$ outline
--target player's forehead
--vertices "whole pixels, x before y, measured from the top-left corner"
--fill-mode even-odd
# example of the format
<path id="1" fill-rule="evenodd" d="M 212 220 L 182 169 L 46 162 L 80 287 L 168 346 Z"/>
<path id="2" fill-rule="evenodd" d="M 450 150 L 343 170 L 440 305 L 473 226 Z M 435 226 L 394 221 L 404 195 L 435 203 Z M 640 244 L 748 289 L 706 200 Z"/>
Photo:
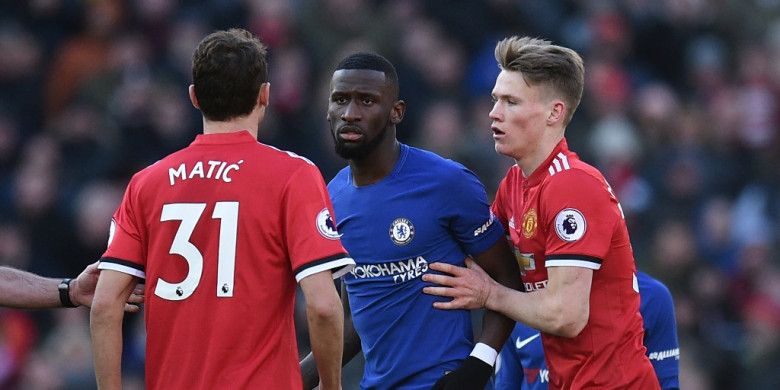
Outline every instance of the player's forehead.
<path id="1" fill-rule="evenodd" d="M 386 92 L 388 88 L 386 76 L 384 72 L 366 69 L 342 69 L 334 72 L 331 81 L 331 93 L 338 92 L 349 92 L 353 91 L 357 92 L 380 93 Z"/>
<path id="2" fill-rule="evenodd" d="M 523 77 L 522 73 L 518 71 L 513 71 L 502 69 L 497 78 L 491 93 L 493 96 L 498 98 L 503 97 L 518 97 L 521 95 L 529 93 L 533 87 L 528 84 Z"/>

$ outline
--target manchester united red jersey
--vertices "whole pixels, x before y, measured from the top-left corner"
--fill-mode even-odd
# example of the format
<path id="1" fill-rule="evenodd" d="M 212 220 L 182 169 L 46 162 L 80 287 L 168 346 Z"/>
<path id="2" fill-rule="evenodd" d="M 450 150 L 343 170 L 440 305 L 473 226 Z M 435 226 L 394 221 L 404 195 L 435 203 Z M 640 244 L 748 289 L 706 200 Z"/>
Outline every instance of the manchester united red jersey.
<path id="1" fill-rule="evenodd" d="M 545 288 L 548 280 L 547 268 L 558 266 L 586 267 L 593 270 L 588 323 L 577 337 L 567 338 L 542 333 L 542 340 L 550 371 L 550 389 L 655 389 L 659 386 L 643 345 L 643 325 L 639 310 L 640 301 L 632 249 L 620 206 L 610 187 L 598 170 L 580 160 L 577 155 L 569 150 L 565 138 L 556 147 L 544 163 L 526 179 L 517 165 L 511 168 L 501 183 L 492 210 L 505 227 L 521 269 L 526 292 Z"/>
<path id="2" fill-rule="evenodd" d="M 342 246 L 332 218 L 332 208 L 320 171 L 306 159 L 257 142 L 249 132 L 199 135 L 190 146 L 159 161 L 134 176 L 113 219 L 109 244 L 99 267 L 123 272 L 146 279 L 145 317 L 147 332 L 146 363 L 147 389 L 292 389 L 301 387 L 293 314 L 296 282 L 312 274 L 331 269 L 337 277 L 355 265 Z"/>

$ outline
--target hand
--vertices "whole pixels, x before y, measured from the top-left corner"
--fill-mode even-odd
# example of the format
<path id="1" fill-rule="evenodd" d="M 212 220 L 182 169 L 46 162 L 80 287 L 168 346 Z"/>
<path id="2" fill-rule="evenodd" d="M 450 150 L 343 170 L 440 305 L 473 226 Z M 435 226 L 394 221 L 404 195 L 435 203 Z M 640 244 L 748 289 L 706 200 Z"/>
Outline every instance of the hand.
<path id="1" fill-rule="evenodd" d="M 422 291 L 428 294 L 454 298 L 448 302 L 434 302 L 433 307 L 440 309 L 475 309 L 485 307 L 494 289 L 498 287 L 497 283 L 480 267 L 472 260 L 468 258 L 465 261 L 467 268 L 444 263 L 435 263 L 429 264 L 429 268 L 452 275 L 452 276 L 428 273 L 422 276 L 424 281 L 435 283 L 442 286 L 425 287 Z"/>
<path id="2" fill-rule="evenodd" d="M 446 374 L 435 383 L 432 390 L 483 390 L 493 372 L 493 367 L 485 362 L 473 356 L 469 356 L 458 369 Z"/>
<path id="3" fill-rule="evenodd" d="M 93 299 L 100 271 L 97 267 L 98 261 L 89 265 L 71 283 L 70 296 L 72 302 L 80 306 L 90 307 Z M 124 311 L 132 313 L 139 312 L 140 308 L 139 304 L 142 304 L 144 299 L 144 292 L 143 285 L 136 285 L 125 306 Z"/>

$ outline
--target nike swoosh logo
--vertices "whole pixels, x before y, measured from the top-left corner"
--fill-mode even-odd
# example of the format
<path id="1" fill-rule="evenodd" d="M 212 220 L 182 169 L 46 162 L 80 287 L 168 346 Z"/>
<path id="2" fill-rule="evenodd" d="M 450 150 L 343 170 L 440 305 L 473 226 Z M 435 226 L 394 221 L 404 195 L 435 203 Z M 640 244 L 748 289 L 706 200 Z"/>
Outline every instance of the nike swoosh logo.
<path id="1" fill-rule="evenodd" d="M 539 333 L 534 334 L 534 335 L 522 340 L 519 337 L 516 341 L 516 348 L 519 349 L 523 348 L 523 347 L 531 342 L 540 336 L 540 333 Z"/>

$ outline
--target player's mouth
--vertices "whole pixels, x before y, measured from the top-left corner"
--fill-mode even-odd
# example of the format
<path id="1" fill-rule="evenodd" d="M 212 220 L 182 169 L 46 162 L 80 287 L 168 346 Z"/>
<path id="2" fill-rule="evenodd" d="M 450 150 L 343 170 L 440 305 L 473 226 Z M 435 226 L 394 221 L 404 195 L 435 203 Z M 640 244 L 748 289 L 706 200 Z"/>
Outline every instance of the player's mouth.
<path id="1" fill-rule="evenodd" d="M 493 133 L 493 138 L 496 139 L 503 137 L 505 134 L 505 132 L 501 131 L 501 130 L 494 126 L 492 126 L 491 129 Z"/>
<path id="2" fill-rule="evenodd" d="M 359 127 L 353 126 L 345 126 L 340 128 L 337 133 L 339 138 L 345 141 L 354 142 L 361 140 L 364 136 L 363 131 Z"/>

